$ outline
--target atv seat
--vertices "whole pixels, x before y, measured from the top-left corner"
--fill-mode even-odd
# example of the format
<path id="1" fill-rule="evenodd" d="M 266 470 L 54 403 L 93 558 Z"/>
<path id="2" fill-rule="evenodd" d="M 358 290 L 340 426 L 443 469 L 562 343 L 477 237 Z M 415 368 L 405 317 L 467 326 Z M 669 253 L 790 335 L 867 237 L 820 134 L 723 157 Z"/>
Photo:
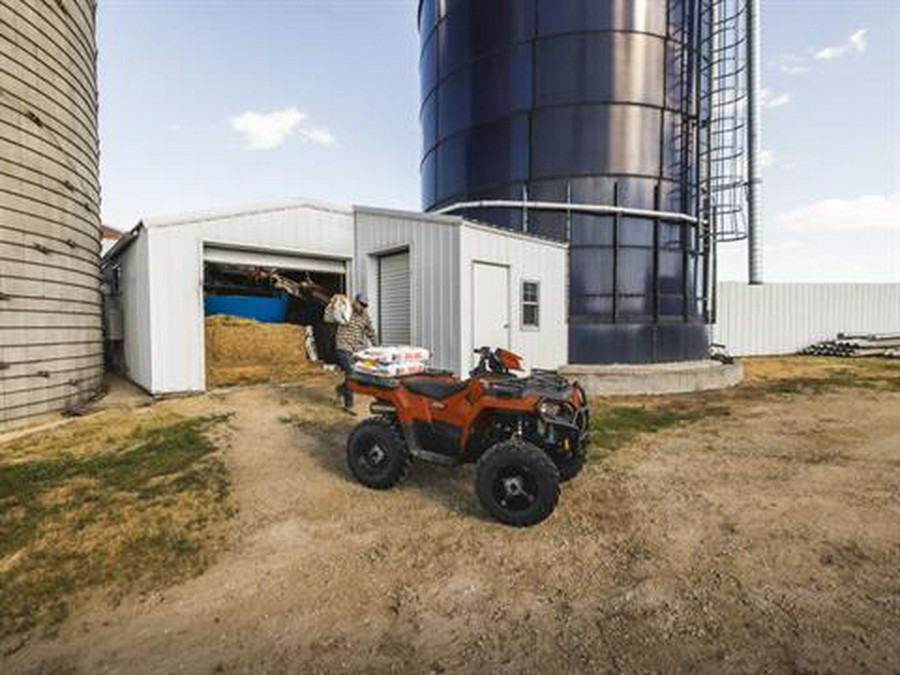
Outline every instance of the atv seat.
<path id="1" fill-rule="evenodd" d="M 436 400 L 443 400 L 467 388 L 467 384 L 462 382 L 425 377 L 412 377 L 402 379 L 403 386 L 411 392 Z"/>

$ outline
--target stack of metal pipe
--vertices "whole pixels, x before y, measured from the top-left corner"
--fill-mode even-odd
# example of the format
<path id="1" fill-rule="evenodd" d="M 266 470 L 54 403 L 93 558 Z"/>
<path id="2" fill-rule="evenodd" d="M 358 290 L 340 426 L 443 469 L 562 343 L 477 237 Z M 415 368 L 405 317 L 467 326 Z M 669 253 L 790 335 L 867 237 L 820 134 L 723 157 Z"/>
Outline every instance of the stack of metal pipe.
<path id="1" fill-rule="evenodd" d="M 805 349 L 800 353 L 808 355 L 843 357 L 847 358 L 860 357 L 877 357 L 900 358 L 900 333 L 878 334 L 848 334 L 840 333 L 835 340 L 824 341 L 816 343 Z"/>

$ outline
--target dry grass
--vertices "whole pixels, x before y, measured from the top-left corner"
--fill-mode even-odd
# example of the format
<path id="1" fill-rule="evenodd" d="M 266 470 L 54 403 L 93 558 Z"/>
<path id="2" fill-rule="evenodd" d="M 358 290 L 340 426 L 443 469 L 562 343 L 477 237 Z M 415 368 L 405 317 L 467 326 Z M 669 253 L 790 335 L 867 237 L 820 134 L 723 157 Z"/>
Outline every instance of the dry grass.
<path id="1" fill-rule="evenodd" d="M 594 461 L 599 461 L 609 454 L 633 441 L 639 434 L 654 433 L 673 426 L 690 424 L 705 418 L 726 416 L 732 413 L 729 407 L 720 405 L 695 405 L 687 401 L 671 403 L 658 402 L 650 405 L 621 405 L 601 404 L 595 406 L 591 422 L 591 435 L 590 458 Z"/>
<path id="2" fill-rule="evenodd" d="M 47 432 L 33 433 L 25 430 L 8 443 L 0 443 L 0 456 L 3 462 L 24 461 L 32 459 L 74 458 L 98 454 L 130 436 L 177 421 L 182 418 L 170 410 L 150 407 L 125 411 L 106 411 L 62 425 Z"/>
<path id="3" fill-rule="evenodd" d="M 306 352 L 306 327 L 289 324 L 265 324 L 250 320 L 226 316 L 213 316 L 206 319 L 206 352 L 207 388 L 213 388 L 262 382 L 286 382 L 300 379 L 319 367 L 309 362 Z"/>
<path id="4" fill-rule="evenodd" d="M 281 405 L 286 406 L 286 412 L 278 418 L 281 423 L 294 426 L 303 432 L 326 442 L 332 442 L 337 439 L 343 440 L 352 428 L 361 418 L 352 418 L 338 408 L 332 387 L 343 380 L 342 376 L 323 372 L 323 376 L 312 382 L 308 380 L 285 388 L 282 393 Z"/>
<path id="5" fill-rule="evenodd" d="M 212 389 L 243 385 L 266 383 L 282 383 L 293 382 L 307 377 L 316 366 L 308 363 L 291 365 L 279 364 L 272 364 L 248 366 L 229 366 L 218 364 L 207 367 L 207 388 Z"/>
<path id="6" fill-rule="evenodd" d="M 678 395 L 596 399 L 592 405 L 592 438 L 591 459 L 598 461 L 634 440 L 638 435 L 652 433 L 677 425 L 687 425 L 704 419 L 729 416 L 741 406 L 776 396 L 813 395 L 849 388 L 888 391 L 900 391 L 900 362 L 883 359 L 843 359 L 823 357 L 790 356 L 778 358 L 750 358 L 744 360 L 745 380 L 740 386 L 730 390 Z"/>
<path id="7" fill-rule="evenodd" d="M 806 383 L 817 382 L 825 388 L 855 387 L 896 389 L 900 379 L 900 360 L 892 360 L 879 358 L 845 358 L 802 356 L 750 358 L 744 360 L 745 381 L 740 389 L 765 388 L 776 383 Z"/>
<path id="8" fill-rule="evenodd" d="M 69 613 L 71 605 L 101 587 L 114 599 L 130 592 L 166 586 L 199 573 L 206 567 L 222 535 L 224 521 L 232 512 L 228 474 L 210 434 L 223 418 L 184 418 L 166 412 L 155 416 L 123 415 L 102 416 L 43 436 L 25 438 L 0 449 L 0 638 L 37 628 L 52 632 Z"/>

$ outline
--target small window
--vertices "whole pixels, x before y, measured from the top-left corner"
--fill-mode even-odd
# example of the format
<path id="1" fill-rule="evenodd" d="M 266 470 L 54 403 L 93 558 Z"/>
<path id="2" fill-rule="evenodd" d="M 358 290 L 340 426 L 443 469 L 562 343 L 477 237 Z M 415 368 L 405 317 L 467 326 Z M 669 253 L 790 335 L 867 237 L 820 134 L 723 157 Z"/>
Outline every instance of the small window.
<path id="1" fill-rule="evenodd" d="M 525 329 L 535 329 L 539 328 L 540 322 L 540 286 L 539 282 L 529 281 L 522 281 L 522 327 Z"/>

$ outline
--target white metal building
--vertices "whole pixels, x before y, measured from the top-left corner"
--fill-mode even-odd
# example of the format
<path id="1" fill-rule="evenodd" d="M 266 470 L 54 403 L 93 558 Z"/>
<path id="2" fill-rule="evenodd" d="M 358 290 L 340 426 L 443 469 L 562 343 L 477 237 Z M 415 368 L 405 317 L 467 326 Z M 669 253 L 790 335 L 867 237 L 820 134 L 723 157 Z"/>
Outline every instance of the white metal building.
<path id="1" fill-rule="evenodd" d="M 773 283 L 753 286 L 737 282 L 718 283 L 718 307 L 717 322 L 712 331 L 714 341 L 724 344 L 732 355 L 743 356 L 789 354 L 796 353 L 816 342 L 833 339 L 841 332 L 863 334 L 900 333 L 900 284 L 848 283 Z"/>
<path id="2" fill-rule="evenodd" d="M 108 254 L 104 266 L 118 265 L 118 290 L 123 321 L 124 362 L 127 376 L 146 390 L 155 394 L 205 390 L 204 305 L 203 271 L 205 262 L 220 262 L 253 266 L 347 274 L 353 253 L 354 213 L 349 209 L 309 202 L 287 202 L 227 211 L 192 214 L 178 217 L 146 220 Z"/>
<path id="3" fill-rule="evenodd" d="M 508 347 L 524 357 L 527 367 L 556 368 L 567 363 L 566 288 L 567 251 L 564 244 L 473 223 L 457 217 L 390 211 L 360 207 L 356 209 L 355 286 L 370 297 L 372 315 L 384 343 L 409 343 L 429 347 L 435 354 L 435 365 L 461 374 L 473 367 L 473 349 L 484 345 Z"/>
<path id="4" fill-rule="evenodd" d="M 566 248 L 563 244 L 466 222 L 460 218 L 360 208 L 352 209 L 311 202 L 289 202 L 145 221 L 107 255 L 104 265 L 108 300 L 115 298 L 121 314 L 126 376 L 154 395 L 205 390 L 204 265 L 209 263 L 344 275 L 348 292 L 364 291 L 371 299 L 370 311 L 384 343 L 411 343 L 431 348 L 435 365 L 461 374 L 471 368 L 473 348 L 485 344 L 510 347 L 523 355 L 530 367 L 557 367 L 566 363 L 567 347 L 565 312 Z"/>

